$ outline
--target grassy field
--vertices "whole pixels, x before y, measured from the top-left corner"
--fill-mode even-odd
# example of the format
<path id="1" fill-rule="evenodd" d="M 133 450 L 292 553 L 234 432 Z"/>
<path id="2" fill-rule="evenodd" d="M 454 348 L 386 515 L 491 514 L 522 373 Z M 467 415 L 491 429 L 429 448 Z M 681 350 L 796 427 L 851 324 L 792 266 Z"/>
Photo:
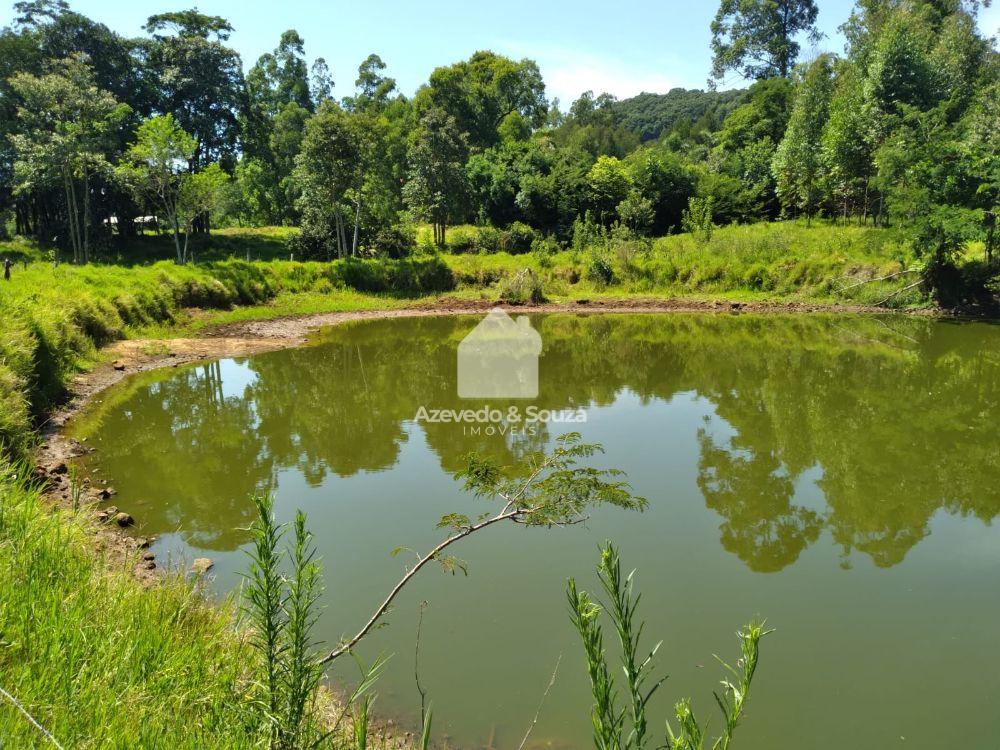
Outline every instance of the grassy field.
<path id="1" fill-rule="evenodd" d="M 86 514 L 53 513 L 18 474 L 19 464 L 0 464 L 0 649 L 0 687 L 12 695 L 67 748 L 101 747 L 254 748 L 261 729 L 248 708 L 232 697 L 246 693 L 251 655 L 234 627 L 232 606 L 211 606 L 179 577 L 169 578 L 153 592 L 138 587 L 126 570 L 109 570 L 89 544 Z M 41 736 L 10 703 L 0 698 L 0 734 L 4 747 L 44 747 Z"/>
<path id="2" fill-rule="evenodd" d="M 830 302 L 877 302 L 909 282 L 905 277 L 872 284 L 852 285 L 909 268 L 913 261 L 905 244 L 891 231 L 852 227 L 763 225 L 720 229 L 708 240 L 679 234 L 650 242 L 622 242 L 575 251 L 482 254 L 424 251 L 407 261 L 342 260 L 331 263 L 289 261 L 290 229 L 223 230 L 197 240 L 194 265 L 175 266 L 169 239 L 145 236 L 126 247 L 97 254 L 102 261 L 83 268 L 54 263 L 48 253 L 27 242 L 0 243 L 0 255 L 18 259 L 11 282 L 0 282 L 0 639 L 0 686 L 14 695 L 62 741 L 73 747 L 250 747 L 261 733 L 240 697 L 247 678 L 245 648 L 234 629 L 231 608 L 212 608 L 180 578 L 150 591 L 136 586 L 127 570 L 110 569 L 87 547 L 87 514 L 52 513 L 29 484 L 21 460 L 30 454 L 36 421 L 63 398 L 70 377 L 100 359 L 99 346 L 121 337 L 166 337 L 220 323 L 320 312 L 397 307 L 441 295 L 494 300 L 529 268 L 543 297 L 555 301 L 602 297 L 671 297 Z M 37 745 L 39 735 L 10 704 L 0 699 L 0 737 L 17 747 Z M 891 301 L 898 306 L 928 304 L 915 290 Z M 475 227 L 451 232 L 466 244 Z"/>

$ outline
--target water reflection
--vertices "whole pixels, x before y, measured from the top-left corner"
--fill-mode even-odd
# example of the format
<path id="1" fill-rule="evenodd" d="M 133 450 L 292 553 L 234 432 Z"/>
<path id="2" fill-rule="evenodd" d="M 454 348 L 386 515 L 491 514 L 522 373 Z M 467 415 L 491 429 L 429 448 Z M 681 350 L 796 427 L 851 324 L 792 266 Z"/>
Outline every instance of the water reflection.
<path id="1" fill-rule="evenodd" d="M 533 320 L 543 339 L 538 405 L 552 410 L 613 404 L 627 390 L 644 403 L 690 393 L 711 402 L 715 417 L 695 430 L 699 454 L 696 480 L 707 507 L 721 516 L 720 544 L 756 572 L 774 572 L 789 566 L 826 530 L 847 555 L 857 549 L 882 568 L 897 565 L 928 532 L 929 519 L 940 509 L 990 522 L 1000 511 L 1000 329 L 983 324 L 961 325 L 916 319 L 807 317 L 550 315 Z M 453 317 L 367 322 L 332 328 L 306 348 L 137 377 L 82 419 L 74 429 L 93 438 L 101 465 L 130 497 L 156 500 L 140 510 L 148 532 L 161 533 L 182 528 L 197 548 L 231 551 L 244 542 L 250 518 L 249 492 L 274 485 L 282 471 L 294 470 L 315 487 L 332 474 L 342 477 L 387 470 L 397 463 L 418 407 L 468 408 L 456 391 L 456 347 L 478 319 Z M 538 449 L 562 429 L 552 426 L 529 435 L 470 435 L 452 425 L 422 424 L 426 440 L 447 473 L 460 469 L 469 450 L 490 453 L 513 465 L 522 451 Z M 796 485 L 814 471 L 826 508 L 796 505 Z M 663 431 L 689 427 L 666 424 Z"/>

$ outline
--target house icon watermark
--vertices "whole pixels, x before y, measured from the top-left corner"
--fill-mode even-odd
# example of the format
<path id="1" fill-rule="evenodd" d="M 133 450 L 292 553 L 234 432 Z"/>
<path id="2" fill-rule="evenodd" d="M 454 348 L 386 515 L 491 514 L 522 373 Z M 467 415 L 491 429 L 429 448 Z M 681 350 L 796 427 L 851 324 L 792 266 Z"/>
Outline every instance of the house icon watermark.
<path id="1" fill-rule="evenodd" d="M 530 399 L 538 397 L 538 360 L 542 347 L 541 335 L 531 326 L 528 316 L 520 316 L 516 321 L 500 308 L 495 308 L 459 343 L 457 356 L 458 376 L 458 396 L 465 399 Z"/>

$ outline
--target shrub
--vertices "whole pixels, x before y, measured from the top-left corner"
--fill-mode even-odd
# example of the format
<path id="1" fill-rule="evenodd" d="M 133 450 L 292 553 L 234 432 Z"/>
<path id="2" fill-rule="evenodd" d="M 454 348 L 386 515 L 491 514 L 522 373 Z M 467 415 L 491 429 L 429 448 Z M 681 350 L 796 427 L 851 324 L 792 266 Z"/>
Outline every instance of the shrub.
<path id="1" fill-rule="evenodd" d="M 581 251 L 588 248 L 605 244 L 607 237 L 607 230 L 599 223 L 594 221 L 589 209 L 582 218 L 578 217 L 574 220 L 573 229 L 572 246 L 574 250 Z"/>
<path id="2" fill-rule="evenodd" d="M 416 232 L 412 226 L 399 224 L 379 230 L 372 239 L 369 248 L 371 255 L 393 259 L 399 259 L 407 257 L 412 254 L 416 246 Z"/>
<path id="3" fill-rule="evenodd" d="M 501 250 L 503 243 L 503 238 L 500 231 L 493 227 L 489 226 L 480 227 L 475 243 L 475 251 L 480 254 L 494 254 Z"/>
<path id="4" fill-rule="evenodd" d="M 498 297 L 500 301 L 512 304 L 539 304 L 545 301 L 541 281 L 531 269 L 524 268 L 513 276 L 503 279 L 500 283 Z"/>
<path id="5" fill-rule="evenodd" d="M 536 232 L 529 226 L 521 222 L 513 222 L 503 233 L 503 249 L 507 252 L 514 254 L 525 253 L 531 250 L 533 241 L 536 239 Z"/>
<path id="6" fill-rule="evenodd" d="M 559 252 L 561 248 L 554 236 L 548 234 L 548 236 L 536 238 L 532 243 L 531 250 L 537 261 L 539 267 L 547 269 L 552 268 L 554 264 L 553 256 Z"/>
<path id="7" fill-rule="evenodd" d="M 587 273 L 587 277 L 596 284 L 601 287 L 613 285 L 615 279 L 615 275 L 614 270 L 610 262 L 605 257 L 598 255 L 594 255 L 589 263 Z"/>
<path id="8" fill-rule="evenodd" d="M 710 241 L 715 228 L 713 221 L 714 201 L 713 197 L 702 198 L 690 197 L 688 208 L 682 213 L 682 227 L 684 231 L 688 232 L 697 239 L 704 242 Z"/>
<path id="9" fill-rule="evenodd" d="M 446 231 L 446 240 L 445 244 L 448 251 L 454 253 L 464 253 L 471 252 L 475 250 L 477 238 L 479 233 L 475 227 L 461 226 L 455 226 Z"/>

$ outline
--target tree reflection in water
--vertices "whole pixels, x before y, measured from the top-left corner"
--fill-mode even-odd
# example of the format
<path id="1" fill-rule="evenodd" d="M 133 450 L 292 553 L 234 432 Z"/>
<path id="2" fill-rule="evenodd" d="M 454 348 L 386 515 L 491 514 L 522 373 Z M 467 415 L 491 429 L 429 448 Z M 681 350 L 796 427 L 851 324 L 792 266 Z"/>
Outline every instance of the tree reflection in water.
<path id="1" fill-rule="evenodd" d="M 720 543 L 755 572 L 778 571 L 789 565 L 826 530 L 846 554 L 857 549 L 885 568 L 897 564 L 928 532 L 929 519 L 940 510 L 991 521 L 1000 509 L 1000 327 L 893 317 L 638 315 L 592 316 L 559 314 L 534 318 L 544 343 L 537 404 L 550 409 L 611 405 L 627 389 L 645 403 L 689 392 L 709 401 L 730 435 L 722 438 L 706 427 L 698 431 L 697 483 L 707 506 L 722 518 Z M 99 451 L 95 458 L 126 496 L 151 500 L 141 513 L 152 533 L 183 529 L 199 548 L 226 550 L 243 543 L 252 512 L 249 493 L 275 484 L 283 472 L 296 472 L 311 486 L 329 477 L 388 470 L 398 462 L 419 406 L 469 408 L 457 398 L 455 354 L 458 343 L 478 322 L 469 316 L 360 322 L 330 329 L 305 348 L 137 377 L 112 394 L 77 423 L 76 432 L 89 435 Z M 511 464 L 565 430 L 552 424 L 534 434 L 470 435 L 453 425 L 423 424 L 419 426 L 445 472 L 456 472 L 472 449 Z M 795 485 L 807 471 L 819 469 L 824 511 L 795 505 Z"/>

